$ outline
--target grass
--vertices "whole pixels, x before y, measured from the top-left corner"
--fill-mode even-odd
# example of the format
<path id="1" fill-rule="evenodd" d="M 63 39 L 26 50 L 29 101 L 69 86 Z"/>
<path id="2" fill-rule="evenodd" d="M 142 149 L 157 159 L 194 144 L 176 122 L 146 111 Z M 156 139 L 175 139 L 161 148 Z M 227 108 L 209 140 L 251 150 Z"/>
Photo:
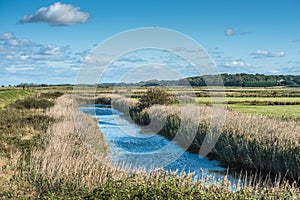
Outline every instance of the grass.
<path id="1" fill-rule="evenodd" d="M 30 155 L 33 150 L 42 146 L 42 142 L 44 134 L 47 130 L 49 125 L 54 122 L 54 118 L 47 116 L 44 109 L 33 109 L 35 108 L 27 109 L 17 109 L 15 104 L 19 101 L 25 101 L 23 100 L 17 100 L 17 101 L 6 106 L 5 109 L 0 110 L 0 192 L 0 199 L 10 196 L 7 193 L 15 192 L 16 194 L 22 191 L 22 188 L 13 188 L 17 185 L 11 181 L 17 172 L 22 169 L 23 165 L 19 160 L 29 161 Z M 20 196 L 21 199 L 25 196 Z M 18 92 L 19 90 L 15 91 Z"/>
<path id="2" fill-rule="evenodd" d="M 277 118 L 286 119 L 291 119 L 300 120 L 300 105 L 293 105 L 273 106 L 261 106 L 253 105 L 235 104 L 229 104 L 228 107 L 235 111 L 248 114 L 263 115 Z"/>
<path id="3" fill-rule="evenodd" d="M 247 115 L 231 111 L 227 111 L 225 124 L 221 129 L 218 123 L 210 125 L 210 119 L 212 112 L 218 112 L 218 108 L 203 106 L 197 107 L 183 106 L 156 106 L 149 109 L 145 109 L 141 112 L 136 108 L 131 99 L 120 98 L 115 100 L 114 106 L 122 111 L 127 107 L 130 107 L 130 115 L 136 123 L 143 125 L 147 125 L 151 122 L 154 122 L 152 126 L 155 131 L 155 122 L 159 122 L 166 121 L 164 127 L 157 132 L 169 139 L 176 137 L 175 141 L 184 148 L 187 143 L 192 143 L 187 149 L 193 153 L 199 153 L 200 148 L 210 142 L 204 137 L 214 134 L 216 130 L 220 130 L 221 134 L 215 146 L 208 155 L 211 158 L 218 159 L 227 167 L 236 168 L 251 169 L 266 174 L 270 173 L 274 174 L 283 174 L 292 180 L 296 181 L 300 181 L 300 160 L 298 156 L 300 153 L 300 145 L 299 141 L 300 135 L 300 123 L 295 121 L 284 121 L 256 115 Z M 213 118 L 218 122 L 222 121 L 223 115 L 217 115 Z M 181 122 L 186 122 L 184 128 L 178 132 Z M 199 115 L 193 115 L 198 109 L 201 116 L 199 120 Z M 196 130 L 195 136 L 191 130 Z M 183 118 L 182 114 L 186 113 Z M 152 117 L 150 122 L 150 116 Z"/>
<path id="4" fill-rule="evenodd" d="M 227 97 L 296 97 L 300 98 L 300 92 L 299 88 L 277 87 L 258 88 L 232 87 L 223 87 L 225 88 L 219 87 L 184 87 L 178 86 L 176 87 L 166 87 L 174 94 L 193 94 L 199 97 L 210 97 L 212 93 L 214 95 L 226 94 Z M 138 98 L 144 94 L 148 89 L 144 87 L 116 87 L 114 91 L 122 94 L 126 93 L 132 95 L 133 98 Z M 98 88 L 97 91 L 99 93 L 110 93 L 109 89 Z M 114 90 L 111 88 L 111 92 Z"/>
<path id="5" fill-rule="evenodd" d="M 229 188 L 229 182 L 225 179 L 213 185 L 205 184 L 210 180 L 204 179 L 195 182 L 190 174 L 180 175 L 159 170 L 149 174 L 142 171 L 133 172 L 129 170 L 121 171 L 110 165 L 110 161 L 105 156 L 109 150 L 95 120 L 84 114 L 73 110 L 72 95 L 66 95 L 59 97 L 55 95 L 44 95 L 49 101 L 57 98 L 54 106 L 47 108 L 16 109 L 15 102 L 0 111 L 1 122 L 0 133 L 1 154 L 0 159 L 1 166 L 0 171 L 0 199 L 7 199 L 296 199 L 300 198 L 299 188 L 286 182 L 277 181 L 273 182 L 268 179 L 245 178 L 245 184 L 236 185 L 237 192 L 232 192 Z M 281 122 L 265 118 L 259 118 L 253 115 L 244 115 L 230 111 L 226 128 L 226 137 L 222 137 L 218 152 L 223 157 L 234 163 L 234 153 L 239 152 L 242 160 L 246 154 L 253 157 L 252 161 L 263 165 L 262 161 L 267 158 L 255 158 L 254 154 L 268 156 L 269 150 L 276 155 L 272 164 L 281 159 L 289 159 L 291 154 L 299 155 L 298 149 L 292 150 L 292 147 L 297 147 L 297 136 L 289 134 L 298 131 L 296 122 Z M 118 99 L 120 105 L 129 104 L 133 107 L 136 101 L 131 99 Z M 209 107 L 202 107 L 202 114 L 209 114 Z M 175 112 L 174 107 L 169 106 L 169 112 Z M 152 107 L 146 112 L 156 112 Z M 291 166 L 294 162 L 289 162 L 287 167 Z M 255 150 L 251 156 L 251 147 Z M 162 115 L 152 115 L 158 118 Z M 203 137 L 199 134 L 199 140 Z M 282 157 L 279 153 L 285 153 Z M 202 127 L 205 132 L 205 126 Z M 297 168 L 293 170 L 297 172 Z"/>
<path id="6" fill-rule="evenodd" d="M 275 97 L 277 98 L 271 97 L 226 97 L 225 102 L 229 104 L 240 103 L 245 103 L 249 104 L 254 103 L 258 104 L 260 103 L 264 103 L 268 104 L 270 102 L 275 102 L 286 103 L 291 102 L 291 103 L 295 102 L 300 103 L 300 97 Z M 210 103 L 211 99 L 210 97 L 198 97 L 197 99 L 196 97 L 196 102 L 204 104 L 206 104 Z"/>
<path id="7" fill-rule="evenodd" d="M 24 166 L 20 172 L 15 175 L 12 181 L 13 187 L 18 189 L 22 188 L 22 194 L 11 190 L 2 191 L 2 198 L 17 198 L 60 199 L 261 199 L 272 198 L 276 199 L 291 198 L 297 199 L 299 196 L 298 189 L 285 183 L 273 185 L 263 181 L 252 187 L 250 182 L 236 186 L 238 192 L 232 192 L 229 188 L 229 182 L 225 179 L 213 185 L 207 185 L 209 178 L 198 181 L 194 181 L 191 174 L 183 174 L 180 176 L 174 173 L 169 173 L 161 170 L 155 171 L 149 174 L 142 171 L 131 172 L 130 170 L 125 171 L 121 171 L 111 166 L 109 160 L 98 159 L 91 153 L 83 141 L 95 141 L 95 137 L 99 136 L 99 130 L 95 121 L 82 113 L 74 113 L 80 123 L 79 127 L 74 124 L 73 118 L 72 101 L 70 96 L 62 96 L 57 101 L 56 105 L 47 112 L 47 115 L 60 120 L 53 123 L 45 134 L 46 142 L 43 148 L 38 148 L 30 154 L 31 159 Z M 86 129 L 90 133 L 89 140 L 82 140 L 80 132 Z"/>
<path id="8" fill-rule="evenodd" d="M 250 114 L 255 114 L 279 118 L 290 119 L 299 119 L 300 91 L 298 88 L 277 87 L 259 88 L 224 87 L 226 88 L 214 87 L 210 88 L 204 87 L 186 88 L 188 87 L 171 87 L 167 89 L 172 93 L 176 95 L 181 94 L 187 94 L 185 95 L 194 94 L 200 96 L 195 98 L 196 102 L 200 104 L 206 104 L 206 105 L 211 103 L 211 95 L 226 95 L 225 103 L 226 103 L 228 108 L 231 108 L 235 111 Z M 112 88 L 97 88 L 96 95 L 102 94 L 102 95 L 106 94 L 107 95 L 111 93 L 116 92 L 121 95 L 125 95 L 126 97 L 138 100 L 147 92 L 147 88 L 131 87 L 119 87 L 114 89 Z M 285 105 L 283 106 L 272 106 L 270 105 Z"/>
<path id="9" fill-rule="evenodd" d="M 0 109 L 4 108 L 7 105 L 16 101 L 17 100 L 23 99 L 27 97 L 33 96 L 34 94 L 34 92 L 30 90 L 14 89 L 1 89 L 0 92 Z"/>

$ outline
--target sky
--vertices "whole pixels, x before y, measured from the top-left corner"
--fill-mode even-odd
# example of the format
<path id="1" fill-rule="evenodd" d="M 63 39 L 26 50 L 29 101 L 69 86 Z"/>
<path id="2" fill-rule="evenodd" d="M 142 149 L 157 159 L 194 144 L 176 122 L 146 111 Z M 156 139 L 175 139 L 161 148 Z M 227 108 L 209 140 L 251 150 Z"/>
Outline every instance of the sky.
<path id="1" fill-rule="evenodd" d="M 0 0 L 0 85 L 27 83 L 42 83 L 51 84 L 74 83 L 80 69 L 87 57 L 97 46 L 113 36 L 127 30 L 146 27 L 156 27 L 174 30 L 191 38 L 204 48 L 216 64 L 219 73 L 248 73 L 285 74 L 300 75 L 300 0 L 230 0 L 224 1 L 212 0 L 109 0 L 96 1 L 92 0 L 53 1 L 47 0 L 40 1 L 32 0 Z M 131 75 L 140 71 L 139 80 L 150 78 L 147 74 L 154 70 L 160 80 L 164 78 L 159 75 L 168 73 L 158 65 L 163 64 L 170 68 L 181 66 L 182 61 L 164 53 L 159 54 L 162 59 L 155 59 L 155 67 L 149 63 L 151 59 L 144 59 L 144 57 L 158 55 L 150 51 L 149 55 L 145 53 L 130 53 L 113 64 L 122 71 L 127 66 L 139 65 L 139 69 L 131 71 Z M 107 82 L 115 81 L 113 72 L 106 78 Z M 190 74 L 183 73 L 182 76 L 193 76 L 192 70 Z"/>

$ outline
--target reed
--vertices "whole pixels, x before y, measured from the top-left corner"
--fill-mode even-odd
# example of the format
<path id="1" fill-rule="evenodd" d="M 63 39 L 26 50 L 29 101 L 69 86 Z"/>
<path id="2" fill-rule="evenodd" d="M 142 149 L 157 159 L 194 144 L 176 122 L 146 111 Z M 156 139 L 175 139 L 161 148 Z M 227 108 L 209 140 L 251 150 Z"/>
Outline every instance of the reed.
<path id="1" fill-rule="evenodd" d="M 226 120 L 222 128 L 220 136 L 215 146 L 209 154 L 208 157 L 220 160 L 222 164 L 228 167 L 240 169 L 249 169 L 258 171 L 265 174 L 281 174 L 285 177 L 295 181 L 299 181 L 300 173 L 300 125 L 299 121 L 273 119 L 257 115 L 247 115 L 227 110 L 226 113 Z M 137 112 L 133 103 L 129 104 L 129 99 L 120 98 L 115 100 L 122 112 L 130 107 L 130 115 L 135 122 L 142 125 L 146 125 L 153 121 L 162 121 L 162 112 L 166 113 L 166 121 L 164 126 L 157 132 L 169 139 L 173 139 L 178 132 L 182 136 L 176 137 L 179 144 L 186 144 L 182 140 L 194 138 L 188 150 L 198 154 L 207 133 L 220 125 L 215 123 L 211 124 L 211 116 L 215 117 L 214 121 L 218 121 L 218 117 L 225 117 L 223 116 L 216 116 L 211 114 L 218 108 L 207 106 L 196 106 L 192 108 L 189 106 L 162 106 L 145 109 L 141 112 Z M 191 116 L 191 111 L 199 109 L 200 119 L 198 115 Z M 178 131 L 182 123 L 186 125 L 184 133 Z M 196 135 L 191 134 L 196 127 L 198 129 Z M 182 117 L 182 113 L 188 113 L 187 117 Z"/>
<path id="2" fill-rule="evenodd" d="M 70 95 L 65 95 L 58 98 L 55 105 L 47 112 L 47 116 L 56 119 L 49 127 L 43 138 L 45 141 L 38 147 L 31 152 L 29 160 L 21 160 L 21 162 L 26 162 L 21 170 L 15 175 L 16 187 L 22 188 L 23 193 L 14 196 L 14 192 L 8 193 L 4 193 L 0 192 L 0 196 L 6 198 L 18 198 L 29 199 L 33 198 L 44 199 L 252 199 L 264 199 L 268 198 L 272 199 L 297 199 L 300 197 L 298 188 L 290 184 L 277 182 L 274 186 L 255 178 L 251 179 L 247 178 L 239 184 L 232 186 L 237 192 L 230 191 L 230 184 L 226 177 L 215 184 L 209 184 L 212 180 L 208 177 L 203 177 L 200 181 L 195 181 L 192 174 L 180 174 L 168 172 L 159 169 L 148 174 L 142 170 L 134 171 L 127 169 L 121 170 L 111 165 L 109 160 L 106 156 L 109 150 L 95 120 L 90 117 L 76 110 L 73 110 L 72 99 Z M 115 99 L 116 105 L 121 105 L 134 102 L 127 99 Z M 167 113 L 171 113 L 175 115 L 177 111 L 170 107 L 166 107 Z M 158 113 L 161 107 L 150 108 L 149 112 Z M 90 139 L 99 140 L 89 146 L 85 142 L 90 142 Z M 257 182 L 256 186 L 253 186 L 252 182 Z M 152 115 L 157 118 L 162 115 Z M 102 153 L 95 154 L 95 150 Z M 82 130 L 86 135 L 83 136 Z"/>

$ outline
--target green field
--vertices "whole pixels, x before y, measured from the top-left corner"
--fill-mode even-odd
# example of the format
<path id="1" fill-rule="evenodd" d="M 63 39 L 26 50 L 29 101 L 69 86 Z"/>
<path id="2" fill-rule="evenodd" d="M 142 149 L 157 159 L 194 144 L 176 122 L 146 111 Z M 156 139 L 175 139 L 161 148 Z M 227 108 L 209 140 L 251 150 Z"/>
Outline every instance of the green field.
<path id="1" fill-rule="evenodd" d="M 240 103 L 256 105 L 254 104 L 268 104 L 273 102 L 276 103 L 276 102 L 283 103 L 299 103 L 300 105 L 300 97 L 275 97 L 277 98 L 271 97 L 228 97 L 224 98 L 224 103 L 230 104 L 234 104 L 236 103 L 240 104 Z M 210 97 L 198 97 L 194 99 L 196 99 L 196 102 L 204 104 L 209 104 L 212 100 L 212 98 Z"/>
<path id="2" fill-rule="evenodd" d="M 225 103 L 228 108 L 241 113 L 262 115 L 284 119 L 300 119 L 300 89 L 296 88 L 280 87 L 258 88 L 225 87 L 225 88 L 216 87 L 212 88 L 202 87 L 189 88 L 185 87 L 170 87 L 166 89 L 174 95 L 183 94 L 199 97 L 193 97 L 198 104 L 210 104 L 213 102 L 220 102 Z M 121 94 L 125 94 L 129 97 L 137 100 L 144 94 L 147 89 L 143 87 L 120 87 L 116 89 L 100 88 L 97 89 L 97 93 L 113 93 L 117 91 Z M 223 102 L 217 97 L 212 99 L 210 95 L 220 96 L 224 96 Z"/>
<path id="3" fill-rule="evenodd" d="M 300 105 L 294 105 L 266 106 L 251 105 L 237 104 L 228 104 L 227 107 L 230 108 L 235 111 L 248 114 L 263 115 L 284 119 L 293 119 L 300 120 Z"/>
<path id="4" fill-rule="evenodd" d="M 0 92 L 0 109 L 9 104 L 15 101 L 20 99 L 24 99 L 26 97 L 33 96 L 34 94 L 34 92 L 30 90 L 14 89 L 1 89 Z"/>
<path id="5" fill-rule="evenodd" d="M 234 111 L 249 114 L 264 115 L 272 117 L 280 118 L 285 119 L 295 119 L 300 120 L 300 97 L 243 97 L 227 97 L 223 99 L 226 106 Z M 196 97 L 196 102 L 200 104 L 210 104 L 215 100 L 209 97 Z M 243 93 L 247 93 L 246 89 Z"/>

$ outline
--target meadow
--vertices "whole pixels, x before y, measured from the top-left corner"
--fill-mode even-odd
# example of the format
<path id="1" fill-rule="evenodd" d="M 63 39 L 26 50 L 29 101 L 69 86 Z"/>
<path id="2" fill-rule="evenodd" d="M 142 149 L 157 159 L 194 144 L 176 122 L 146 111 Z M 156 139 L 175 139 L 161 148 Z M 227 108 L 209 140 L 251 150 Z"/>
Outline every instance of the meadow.
<path id="1" fill-rule="evenodd" d="M 3 88 L 1 89 L 0 90 L 0 109 L 1 109 L 10 103 L 14 102 L 15 101 L 20 99 L 24 99 L 26 97 L 31 96 L 35 93 L 33 91 L 27 90 L 17 89 Z"/>
<path id="2" fill-rule="evenodd" d="M 205 105 L 218 104 L 218 97 L 225 97 L 223 103 L 231 110 L 242 113 L 249 114 L 261 115 L 270 117 L 274 117 L 278 119 L 290 119 L 299 120 L 300 116 L 300 88 L 279 87 L 252 87 L 248 88 L 242 87 L 224 87 L 226 88 L 214 87 L 209 88 L 207 87 L 168 87 L 169 92 L 175 95 L 182 95 L 187 96 L 191 95 L 193 101 L 201 105 Z M 116 88 L 106 89 L 105 94 L 114 93 L 123 95 L 129 98 L 138 100 L 144 95 L 147 90 L 145 87 L 118 87 Z M 97 91 L 98 94 L 102 94 L 102 88 Z"/>
<path id="3" fill-rule="evenodd" d="M 229 183 L 226 178 L 218 183 L 210 185 L 205 184 L 207 180 L 194 181 L 189 173 L 181 176 L 160 170 L 148 174 L 143 171 L 132 172 L 128 169 L 121 171 L 111 166 L 108 159 L 104 163 L 95 158 L 90 152 L 95 147 L 101 147 L 101 159 L 106 159 L 109 148 L 104 140 L 95 120 L 80 112 L 75 112 L 80 122 L 80 126 L 74 124 L 73 116 L 72 91 L 64 87 L 56 88 L 41 88 L 28 91 L 28 95 L 15 97 L 4 105 L 0 112 L 1 122 L 0 158 L 1 164 L 0 183 L 0 198 L 5 199 L 145 199 L 299 199 L 299 150 L 299 122 L 289 117 L 283 119 L 268 117 L 258 111 L 256 115 L 239 113 L 231 110 L 227 111 L 226 125 L 221 137 L 211 155 L 215 159 L 223 159 L 223 163 L 233 168 L 240 163 L 245 169 L 249 168 L 264 172 L 275 174 L 281 173 L 275 181 L 270 177 L 260 176 L 248 176 L 241 174 L 240 178 L 243 183 L 235 186 L 236 193 L 229 189 Z M 133 109 L 139 98 L 120 98 L 112 101 L 121 106 L 127 104 L 131 106 L 133 116 L 138 124 L 149 123 L 149 113 L 159 120 L 158 111 L 163 107 L 168 110 L 169 117 L 167 126 L 159 133 L 171 139 L 177 125 L 176 108 L 180 106 L 169 105 L 145 108 L 141 110 Z M 200 122 L 200 129 L 189 151 L 195 151 L 202 142 L 207 130 L 207 119 L 203 118 Z M 210 106 L 200 105 L 201 112 L 208 115 L 213 110 Z M 107 96 L 113 89 L 98 89 L 97 95 L 103 94 Z M 95 141 L 89 149 L 83 144 L 87 141 Z M 83 130 L 89 133 L 86 137 L 82 137 Z M 140 97 L 148 90 L 144 88 Z M 109 102 L 110 98 L 105 98 L 105 103 Z M 206 88 L 197 88 L 200 92 Z M 102 102 L 100 97 L 98 103 Z M 293 110 L 293 106 L 288 107 Z"/>

